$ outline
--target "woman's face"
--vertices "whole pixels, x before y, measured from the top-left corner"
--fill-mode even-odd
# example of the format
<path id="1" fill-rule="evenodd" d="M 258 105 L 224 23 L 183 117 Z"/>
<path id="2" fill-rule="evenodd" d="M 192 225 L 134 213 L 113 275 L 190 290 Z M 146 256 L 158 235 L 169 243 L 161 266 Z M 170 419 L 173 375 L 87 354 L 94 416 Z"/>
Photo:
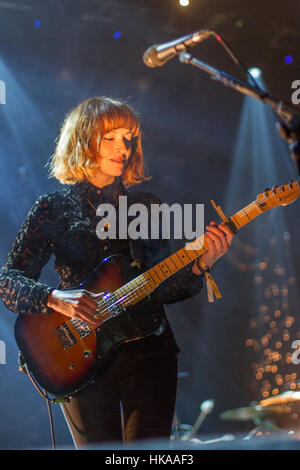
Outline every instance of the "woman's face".
<path id="1" fill-rule="evenodd" d="M 101 140 L 100 147 L 100 153 L 99 170 L 104 174 L 108 176 L 120 176 L 123 172 L 126 162 L 129 158 L 132 152 L 133 134 L 129 129 L 123 128 L 117 128 L 104 135 Z"/>

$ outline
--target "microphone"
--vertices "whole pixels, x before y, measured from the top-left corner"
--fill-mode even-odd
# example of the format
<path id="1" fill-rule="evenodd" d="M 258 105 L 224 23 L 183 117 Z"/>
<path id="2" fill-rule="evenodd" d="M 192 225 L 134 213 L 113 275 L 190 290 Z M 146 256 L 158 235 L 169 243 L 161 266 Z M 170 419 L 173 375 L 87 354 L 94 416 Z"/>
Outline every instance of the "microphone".
<path id="1" fill-rule="evenodd" d="M 207 29 L 204 29 L 199 31 L 165 43 L 152 46 L 148 49 L 147 49 L 143 55 L 143 60 L 145 65 L 149 67 L 156 67 L 164 65 L 167 61 L 178 55 L 187 48 L 193 47 L 200 42 L 208 38 L 213 32 Z"/>

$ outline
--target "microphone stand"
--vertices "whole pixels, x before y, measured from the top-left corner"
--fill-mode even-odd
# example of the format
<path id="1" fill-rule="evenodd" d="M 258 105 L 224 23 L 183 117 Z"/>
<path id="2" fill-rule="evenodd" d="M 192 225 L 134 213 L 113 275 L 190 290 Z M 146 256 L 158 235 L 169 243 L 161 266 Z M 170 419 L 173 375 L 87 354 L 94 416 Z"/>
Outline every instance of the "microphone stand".
<path id="1" fill-rule="evenodd" d="M 284 122 L 284 124 L 280 124 L 278 129 L 281 137 L 288 141 L 290 148 L 292 152 L 292 156 L 295 160 L 298 168 L 298 173 L 300 178 L 300 110 L 294 106 L 284 103 L 284 102 L 272 97 L 266 92 L 257 87 L 251 85 L 246 82 L 235 77 L 225 72 L 219 70 L 201 61 L 197 58 L 193 56 L 189 50 L 184 50 L 179 56 L 179 60 L 183 63 L 191 65 L 210 74 L 212 79 L 220 81 L 224 85 L 234 89 L 241 93 L 257 99 L 269 105 Z"/>

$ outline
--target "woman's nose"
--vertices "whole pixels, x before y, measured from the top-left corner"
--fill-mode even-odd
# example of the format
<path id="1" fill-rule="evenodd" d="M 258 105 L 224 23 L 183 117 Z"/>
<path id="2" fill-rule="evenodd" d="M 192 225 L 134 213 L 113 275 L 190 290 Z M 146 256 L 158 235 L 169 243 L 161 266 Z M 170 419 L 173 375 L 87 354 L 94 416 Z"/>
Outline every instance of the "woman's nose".
<path id="1" fill-rule="evenodd" d="M 118 139 L 116 143 L 116 150 L 118 150 L 122 152 L 126 152 L 127 151 L 127 147 L 124 139 Z"/>

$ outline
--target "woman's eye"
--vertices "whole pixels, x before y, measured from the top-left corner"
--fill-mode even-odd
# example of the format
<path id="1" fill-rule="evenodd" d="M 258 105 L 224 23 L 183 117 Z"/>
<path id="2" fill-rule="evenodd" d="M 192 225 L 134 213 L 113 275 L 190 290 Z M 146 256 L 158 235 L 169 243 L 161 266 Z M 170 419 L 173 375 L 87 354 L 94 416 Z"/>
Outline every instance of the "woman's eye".
<path id="1" fill-rule="evenodd" d="M 106 141 L 111 141 L 114 139 L 112 138 L 106 137 L 102 138 Z"/>

